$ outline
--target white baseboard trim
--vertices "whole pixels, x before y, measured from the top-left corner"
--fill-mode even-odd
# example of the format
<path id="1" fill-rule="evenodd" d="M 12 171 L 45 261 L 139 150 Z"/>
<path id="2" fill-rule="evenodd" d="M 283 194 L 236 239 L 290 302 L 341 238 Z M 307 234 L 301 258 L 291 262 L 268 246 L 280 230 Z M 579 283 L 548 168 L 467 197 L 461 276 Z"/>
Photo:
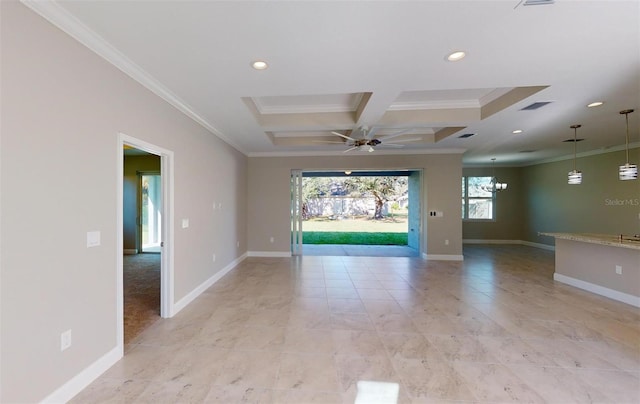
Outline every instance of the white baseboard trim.
<path id="1" fill-rule="evenodd" d="M 173 305 L 173 311 L 171 314 L 172 317 L 184 308 L 206 290 L 214 284 L 243 261 L 248 255 L 245 253 L 231 262 L 226 266 L 197 287 L 188 294 Z"/>
<path id="2" fill-rule="evenodd" d="M 422 258 L 428 260 L 452 261 L 463 261 L 464 259 L 463 255 L 459 255 L 437 254 L 430 254 L 422 253 Z"/>
<path id="3" fill-rule="evenodd" d="M 138 250 L 136 249 L 123 249 L 123 254 L 126 255 L 133 255 L 138 254 Z"/>
<path id="4" fill-rule="evenodd" d="M 116 347 L 107 353 L 64 384 L 44 399 L 43 398 L 42 403 L 65 403 L 69 401 L 88 386 L 107 370 L 123 357 L 123 351 L 121 347 Z"/>
<path id="5" fill-rule="evenodd" d="M 521 240 L 503 240 L 481 239 L 463 239 L 463 244 L 501 244 L 522 245 L 549 250 L 551 251 L 555 251 L 555 246 L 551 245 L 544 244 Z"/>
<path id="6" fill-rule="evenodd" d="M 522 241 L 518 240 L 505 240 L 485 239 L 463 239 L 463 244 L 522 244 Z"/>
<path id="7" fill-rule="evenodd" d="M 250 251 L 246 254 L 250 257 L 291 257 L 292 255 L 290 251 L 286 252 L 270 251 Z"/>
<path id="8" fill-rule="evenodd" d="M 628 304 L 636 307 L 640 307 L 640 297 L 632 295 L 594 284 L 581 280 L 567 276 L 558 273 L 554 273 L 554 280 L 572 286 L 597 294 L 608 298 Z"/>
<path id="9" fill-rule="evenodd" d="M 536 243 L 527 241 L 522 241 L 523 246 L 524 245 L 533 247 L 547 250 L 551 251 L 555 251 L 555 246 L 553 245 L 544 244 L 540 243 Z"/>

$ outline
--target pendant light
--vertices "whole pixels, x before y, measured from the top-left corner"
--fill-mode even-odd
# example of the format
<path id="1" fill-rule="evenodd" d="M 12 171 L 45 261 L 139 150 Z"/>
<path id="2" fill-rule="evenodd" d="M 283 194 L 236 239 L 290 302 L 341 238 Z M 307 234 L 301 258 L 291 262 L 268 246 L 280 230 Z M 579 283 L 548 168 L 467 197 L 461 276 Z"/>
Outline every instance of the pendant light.
<path id="1" fill-rule="evenodd" d="M 625 115 L 626 125 L 626 164 L 619 167 L 619 180 L 636 180 L 638 177 L 638 169 L 636 164 L 629 164 L 629 131 L 628 114 L 635 111 L 632 109 L 628 109 L 619 112 Z"/>
<path id="2" fill-rule="evenodd" d="M 570 125 L 570 128 L 574 129 L 574 157 L 573 161 L 574 165 L 573 170 L 568 173 L 568 184 L 573 185 L 581 184 L 582 180 L 582 172 L 576 169 L 577 145 L 577 129 L 581 127 L 581 124 Z"/>

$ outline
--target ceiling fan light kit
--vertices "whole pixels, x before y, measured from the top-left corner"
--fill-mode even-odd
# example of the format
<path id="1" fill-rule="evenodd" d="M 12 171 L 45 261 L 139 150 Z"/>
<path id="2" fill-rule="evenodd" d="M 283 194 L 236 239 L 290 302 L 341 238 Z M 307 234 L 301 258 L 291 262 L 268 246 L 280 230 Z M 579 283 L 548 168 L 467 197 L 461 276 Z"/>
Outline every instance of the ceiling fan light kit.
<path id="1" fill-rule="evenodd" d="M 638 169 L 636 164 L 629 163 L 629 129 L 628 114 L 629 114 L 635 111 L 632 109 L 629 109 L 618 112 L 621 114 L 625 115 L 626 125 L 626 164 L 619 166 L 619 179 L 624 181 L 629 180 L 636 180 L 638 177 Z"/>
<path id="2" fill-rule="evenodd" d="M 411 131 L 413 128 L 405 129 L 395 133 L 377 138 L 373 137 L 376 131 L 365 126 L 356 129 L 362 133 L 362 137 L 353 137 L 334 131 L 330 133 L 345 139 L 344 143 L 349 147 L 343 152 L 344 154 L 353 150 L 363 150 L 370 153 L 375 151 L 377 146 L 400 147 L 404 147 L 403 143 L 416 141 L 420 141 L 420 138 L 415 138 L 395 140 L 392 144 L 386 141 L 404 134 Z"/>

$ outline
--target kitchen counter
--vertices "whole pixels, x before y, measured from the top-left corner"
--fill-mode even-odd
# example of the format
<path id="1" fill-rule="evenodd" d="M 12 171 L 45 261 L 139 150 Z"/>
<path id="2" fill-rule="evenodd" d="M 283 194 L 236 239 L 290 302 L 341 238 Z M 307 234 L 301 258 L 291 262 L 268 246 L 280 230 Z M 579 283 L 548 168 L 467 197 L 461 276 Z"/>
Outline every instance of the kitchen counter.
<path id="1" fill-rule="evenodd" d="M 554 237 L 556 246 L 555 251 L 555 267 L 554 280 L 620 301 L 640 308 L 640 242 L 631 236 L 610 235 L 596 234 L 572 233 L 538 233 L 541 235 Z"/>
<path id="2" fill-rule="evenodd" d="M 640 238 L 634 238 L 633 236 L 625 235 L 619 235 L 593 234 L 587 233 L 547 233 L 543 232 L 539 235 L 555 237 L 557 239 L 561 239 L 585 242 L 587 243 L 598 244 L 616 247 L 640 250 Z"/>

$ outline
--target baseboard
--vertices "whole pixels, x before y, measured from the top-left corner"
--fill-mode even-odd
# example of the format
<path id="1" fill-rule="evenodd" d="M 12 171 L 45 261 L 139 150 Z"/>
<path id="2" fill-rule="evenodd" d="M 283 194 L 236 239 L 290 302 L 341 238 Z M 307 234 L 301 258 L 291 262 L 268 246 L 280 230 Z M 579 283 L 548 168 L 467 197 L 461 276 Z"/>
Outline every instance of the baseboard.
<path id="1" fill-rule="evenodd" d="M 421 258 L 428 260 L 452 261 L 463 261 L 464 259 L 463 255 L 459 255 L 437 254 L 427 254 L 423 253 Z"/>
<path id="2" fill-rule="evenodd" d="M 123 249 L 123 254 L 126 255 L 134 255 L 138 254 L 138 249 Z"/>
<path id="3" fill-rule="evenodd" d="M 547 250 L 551 251 L 555 251 L 555 246 L 546 244 L 530 242 L 528 241 L 522 241 L 521 243 L 524 245 L 533 247 Z"/>
<path id="4" fill-rule="evenodd" d="M 279 251 L 281 252 L 275 251 L 250 251 L 246 254 L 250 257 L 291 257 L 292 255 L 290 251 L 285 252 Z"/>
<path id="5" fill-rule="evenodd" d="M 585 290 L 608 298 L 628 304 L 636 307 L 640 307 L 640 297 L 632 295 L 594 284 L 581 280 L 563 275 L 558 273 L 554 273 L 554 280 L 559 282 Z"/>
<path id="6" fill-rule="evenodd" d="M 107 370 L 123 357 L 123 351 L 121 347 L 116 347 L 100 358 L 64 384 L 44 399 L 41 403 L 64 403 L 69 401 L 88 386 Z"/>
<path id="7" fill-rule="evenodd" d="M 522 244 L 522 241 L 518 240 L 505 240 L 485 239 L 463 239 L 463 244 Z"/>
<path id="8" fill-rule="evenodd" d="M 237 258 L 197 287 L 188 294 L 173 305 L 173 312 L 171 313 L 171 317 L 179 312 L 206 290 L 214 284 L 243 261 L 247 257 L 246 253 Z"/>
<path id="9" fill-rule="evenodd" d="M 499 244 L 506 245 L 504 244 L 513 245 L 524 245 L 532 247 L 555 251 L 555 246 L 527 241 L 521 240 L 505 240 L 483 239 L 463 239 L 463 244 L 488 244 L 495 245 Z"/>

